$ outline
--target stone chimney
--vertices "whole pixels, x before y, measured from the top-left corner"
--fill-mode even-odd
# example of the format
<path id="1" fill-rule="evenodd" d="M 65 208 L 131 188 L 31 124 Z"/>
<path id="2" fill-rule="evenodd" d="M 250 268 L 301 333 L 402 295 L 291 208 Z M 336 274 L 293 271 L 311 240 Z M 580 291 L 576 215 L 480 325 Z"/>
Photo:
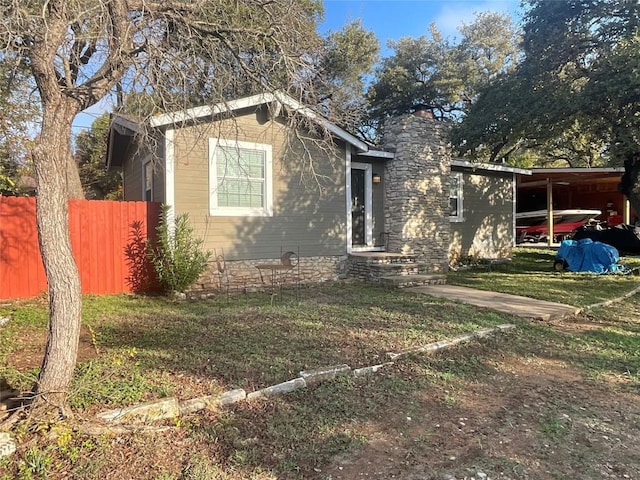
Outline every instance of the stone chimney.
<path id="1" fill-rule="evenodd" d="M 417 104 L 412 107 L 413 109 L 413 114 L 414 116 L 418 116 L 424 118 L 431 119 L 435 118 L 432 110 L 433 107 L 429 105 L 423 104 Z"/>
<path id="2" fill-rule="evenodd" d="M 444 122 L 433 120 L 431 111 L 426 111 L 432 118 L 425 117 L 417 111 L 413 114 L 407 114 L 390 119 L 384 124 L 384 149 L 395 153 L 395 158 L 385 164 L 385 231 L 390 232 L 388 250 L 392 252 L 417 255 L 417 262 L 424 264 L 421 273 L 444 272 L 448 271 L 448 253 L 450 241 L 449 201 L 450 187 L 451 151 L 447 137 L 449 126 Z"/>

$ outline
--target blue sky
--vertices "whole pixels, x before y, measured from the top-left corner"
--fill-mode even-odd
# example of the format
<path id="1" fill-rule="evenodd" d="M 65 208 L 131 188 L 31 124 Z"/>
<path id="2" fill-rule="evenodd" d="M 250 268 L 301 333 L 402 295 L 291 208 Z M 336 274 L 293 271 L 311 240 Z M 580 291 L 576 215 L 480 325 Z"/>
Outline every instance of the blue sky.
<path id="1" fill-rule="evenodd" d="M 319 33 L 324 34 L 331 30 L 337 30 L 346 23 L 361 18 L 364 27 L 375 32 L 383 49 L 389 39 L 396 40 L 405 36 L 417 37 L 428 33 L 429 26 L 433 21 L 444 35 L 453 38 L 458 34 L 457 27 L 464 23 L 471 23 L 476 12 L 491 11 L 508 14 L 515 17 L 519 9 L 519 0 L 513 0 L 328 0 L 324 0 L 325 20 L 319 27 Z"/>
<path id="2" fill-rule="evenodd" d="M 319 33 L 324 35 L 330 31 L 335 31 L 350 22 L 360 18 L 364 27 L 375 32 L 382 48 L 382 56 L 390 53 L 386 46 L 388 40 L 396 40 L 405 36 L 417 37 L 428 33 L 429 26 L 433 21 L 446 37 L 455 38 L 458 33 L 457 28 L 463 23 L 471 23 L 476 12 L 491 11 L 512 15 L 516 19 L 520 0 L 324 0 L 325 20 L 318 28 Z M 75 133 L 87 128 L 103 112 L 111 109 L 107 102 L 102 102 L 77 116 L 74 122 Z"/>

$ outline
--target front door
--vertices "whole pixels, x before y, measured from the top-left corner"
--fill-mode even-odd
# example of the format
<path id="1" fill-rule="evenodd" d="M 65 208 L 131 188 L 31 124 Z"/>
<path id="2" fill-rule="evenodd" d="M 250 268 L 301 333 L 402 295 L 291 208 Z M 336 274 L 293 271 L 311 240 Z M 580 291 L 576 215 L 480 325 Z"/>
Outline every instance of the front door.
<path id="1" fill-rule="evenodd" d="M 352 245 L 357 246 L 361 246 L 366 244 L 366 219 L 365 196 L 365 170 L 352 168 L 351 173 L 351 205 L 352 227 Z"/>

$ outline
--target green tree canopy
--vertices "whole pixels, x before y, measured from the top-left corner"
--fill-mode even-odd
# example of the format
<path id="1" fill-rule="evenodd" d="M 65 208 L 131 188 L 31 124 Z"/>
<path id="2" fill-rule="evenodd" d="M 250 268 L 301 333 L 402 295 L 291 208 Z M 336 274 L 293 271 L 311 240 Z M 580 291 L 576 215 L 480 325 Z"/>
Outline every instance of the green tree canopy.
<path id="1" fill-rule="evenodd" d="M 394 52 L 390 57 L 383 59 L 368 94 L 371 105 L 371 114 L 373 118 L 381 120 L 389 116 L 405 112 L 415 105 L 424 104 L 432 106 L 437 116 L 459 118 L 475 100 L 480 89 L 495 79 L 500 74 L 511 70 L 519 53 L 518 34 L 509 17 L 496 13 L 486 12 L 477 14 L 473 22 L 460 27 L 461 40 L 456 43 L 443 36 L 435 24 L 430 25 L 430 35 L 417 38 L 406 37 L 389 43 Z"/>
<path id="2" fill-rule="evenodd" d="M 378 40 L 374 33 L 365 29 L 359 21 L 355 21 L 344 26 L 340 31 L 330 32 L 324 40 L 317 64 L 317 73 L 315 93 L 317 97 L 315 101 L 321 111 L 332 121 L 351 131 L 356 131 L 362 123 L 366 114 L 365 84 L 367 76 L 373 73 L 374 65 L 378 58 L 379 50 Z"/>
<path id="3" fill-rule="evenodd" d="M 573 162 L 568 163 L 589 165 L 605 161 L 612 165 L 625 165 L 627 173 L 621 186 L 636 211 L 640 211 L 640 191 L 638 185 L 640 170 L 640 4 L 634 0 L 569 0 L 561 2 L 529 0 L 523 31 L 524 58 L 515 71 L 505 75 L 484 89 L 459 128 L 454 131 L 453 140 L 462 152 L 477 155 L 485 152 L 490 160 L 509 160 L 511 155 L 522 147 L 531 148 L 543 153 L 569 152 Z"/>
<path id="4" fill-rule="evenodd" d="M 32 137 L 36 129 L 36 124 L 39 114 L 37 99 L 34 93 L 34 85 L 30 80 L 26 66 L 15 55 L 5 52 L 0 55 L 0 194 L 7 195 L 21 194 L 21 177 L 24 171 L 28 169 L 30 162 L 29 150 L 33 143 Z"/>
<path id="5" fill-rule="evenodd" d="M 108 135 L 110 118 L 109 114 L 103 114 L 95 120 L 89 129 L 78 134 L 75 140 L 75 158 L 78 165 L 82 185 L 86 199 L 99 199 L 116 200 L 122 198 L 122 179 L 119 172 L 107 169 L 105 161 L 107 149 Z"/>

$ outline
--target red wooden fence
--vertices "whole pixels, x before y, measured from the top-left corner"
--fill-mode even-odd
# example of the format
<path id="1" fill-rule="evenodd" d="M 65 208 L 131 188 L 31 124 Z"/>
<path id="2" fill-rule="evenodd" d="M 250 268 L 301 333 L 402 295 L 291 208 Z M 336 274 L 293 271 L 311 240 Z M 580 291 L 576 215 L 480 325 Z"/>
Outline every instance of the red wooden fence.
<path id="1" fill-rule="evenodd" d="M 154 235 L 160 212 L 160 204 L 147 202 L 129 202 L 69 200 L 69 222 L 72 246 L 81 277 L 83 293 L 102 294 L 146 291 L 153 288 L 144 253 L 145 240 Z M 0 197 L 0 299 L 16 299 L 37 296 L 48 288 L 39 251 L 34 198 Z"/>

